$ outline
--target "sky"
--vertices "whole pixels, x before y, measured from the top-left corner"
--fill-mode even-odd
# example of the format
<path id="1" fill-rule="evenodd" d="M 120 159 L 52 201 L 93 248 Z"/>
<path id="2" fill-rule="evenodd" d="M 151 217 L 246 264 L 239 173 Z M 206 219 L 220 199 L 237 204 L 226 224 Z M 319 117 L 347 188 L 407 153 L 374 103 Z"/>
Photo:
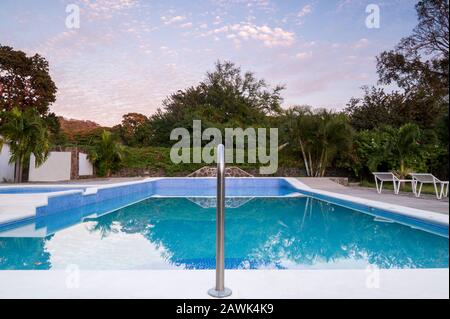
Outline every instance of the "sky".
<path id="1" fill-rule="evenodd" d="M 344 108 L 350 98 L 362 95 L 361 86 L 377 84 L 376 57 L 381 51 L 392 49 L 402 37 L 409 35 L 417 22 L 414 0 L 278 0 L 189 0 L 168 0 L 162 1 L 140 0 L 0 0 L 0 44 L 11 46 L 30 55 L 38 53 L 49 61 L 51 75 L 58 88 L 57 100 L 51 107 L 51 111 L 68 118 L 91 120 L 104 125 L 118 124 L 125 113 L 136 112 L 151 116 L 169 94 L 199 83 L 218 60 L 230 60 L 246 71 L 252 71 L 273 86 L 280 84 L 285 85 L 283 107 L 304 104 L 338 110 Z M 366 27 L 366 6 L 376 4 L 380 9 L 380 28 Z M 67 28 L 66 18 L 74 11 L 66 12 L 67 5 L 76 5 L 80 10 L 80 28 Z"/>

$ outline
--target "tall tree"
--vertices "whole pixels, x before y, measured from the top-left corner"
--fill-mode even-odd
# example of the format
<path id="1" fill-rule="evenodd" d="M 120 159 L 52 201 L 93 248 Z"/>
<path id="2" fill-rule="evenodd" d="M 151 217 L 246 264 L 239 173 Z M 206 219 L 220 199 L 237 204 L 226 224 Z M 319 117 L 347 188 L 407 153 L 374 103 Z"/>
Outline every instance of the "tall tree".
<path id="1" fill-rule="evenodd" d="M 372 87 L 363 87 L 364 95 L 362 98 L 352 98 L 347 105 L 345 112 L 349 115 L 352 126 L 358 130 L 371 130 L 383 124 L 395 126 L 399 126 L 403 123 L 412 121 L 410 120 L 405 109 L 405 99 L 404 95 L 398 92 L 388 93 L 382 88 Z"/>
<path id="2" fill-rule="evenodd" d="M 449 74 L 449 4 L 448 0 L 425 0 L 417 2 L 416 9 L 418 16 L 418 25 L 414 28 L 413 33 L 409 37 L 403 38 L 394 50 L 383 52 L 378 58 L 377 68 L 380 76 L 380 83 L 385 84 L 389 84 L 393 82 L 408 92 L 413 92 L 419 90 L 426 90 L 430 95 L 439 96 L 448 96 Z"/>
<path id="3" fill-rule="evenodd" d="M 17 51 L 10 47 L 0 45 L 0 111 L 8 111 L 16 107 L 21 110 L 25 110 L 31 108 L 35 108 L 40 115 L 47 115 L 49 109 L 49 105 L 54 102 L 57 89 L 49 73 L 49 65 L 45 58 L 37 54 L 30 57 L 21 51 Z"/>
<path id="4" fill-rule="evenodd" d="M 9 144 L 11 154 L 10 163 L 15 163 L 15 182 L 22 182 L 23 164 L 27 161 L 32 153 L 35 157 L 35 165 L 39 166 L 43 164 L 47 158 L 49 150 L 49 133 L 45 123 L 40 116 L 37 110 L 33 109 L 28 109 L 22 112 L 19 108 L 14 108 L 10 111 L 3 112 L 2 116 L 4 121 L 0 127 L 0 135 L 3 136 L 3 141 Z"/>
<path id="5" fill-rule="evenodd" d="M 152 143 L 156 145 L 170 145 L 169 135 L 172 129 L 178 127 L 192 128 L 192 119 L 201 120 L 204 127 L 233 127 L 264 126 L 268 120 L 268 115 L 278 114 L 281 109 L 281 96 L 282 86 L 271 87 L 263 79 L 257 79 L 252 72 L 244 72 L 232 62 L 224 61 L 217 62 L 213 71 L 207 73 L 205 79 L 199 85 L 182 90 L 172 94 L 163 102 L 163 108 L 150 118 L 151 126 Z"/>
<path id="6" fill-rule="evenodd" d="M 418 124 L 422 129 L 433 129 L 448 110 L 449 60 L 449 4 L 448 0 L 427 0 L 417 2 L 418 24 L 409 37 L 403 38 L 397 46 L 392 50 L 381 53 L 377 58 L 377 69 L 379 76 L 379 84 L 384 85 L 395 84 L 400 90 L 389 94 L 379 88 L 365 89 L 364 98 L 351 100 L 346 111 L 350 115 L 352 123 L 358 129 L 370 129 L 386 124 L 397 127 L 410 122 Z"/>

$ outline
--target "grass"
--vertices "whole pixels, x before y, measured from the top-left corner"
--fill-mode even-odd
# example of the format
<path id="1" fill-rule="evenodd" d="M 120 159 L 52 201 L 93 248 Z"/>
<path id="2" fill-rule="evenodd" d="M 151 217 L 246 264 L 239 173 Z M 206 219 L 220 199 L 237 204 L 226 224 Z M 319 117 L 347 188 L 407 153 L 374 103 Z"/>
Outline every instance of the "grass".
<path id="1" fill-rule="evenodd" d="M 422 188 L 422 194 L 433 194 L 434 196 L 435 192 L 434 185 L 430 184 L 424 184 Z M 373 188 L 377 188 L 375 182 L 371 182 L 365 180 L 360 183 L 360 186 Z M 406 185 L 401 186 L 401 192 L 413 193 L 412 192 L 412 188 L 410 183 L 406 183 Z M 384 183 L 383 186 L 383 190 L 392 190 L 393 192 L 393 184 L 391 183 Z"/>

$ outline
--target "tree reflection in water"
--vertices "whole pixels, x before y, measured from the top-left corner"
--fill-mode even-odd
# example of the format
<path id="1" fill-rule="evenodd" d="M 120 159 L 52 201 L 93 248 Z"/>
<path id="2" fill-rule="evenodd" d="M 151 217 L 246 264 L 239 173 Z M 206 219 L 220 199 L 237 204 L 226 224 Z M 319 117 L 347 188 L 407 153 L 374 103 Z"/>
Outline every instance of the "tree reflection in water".
<path id="1" fill-rule="evenodd" d="M 52 236 L 45 238 L 0 238 L 0 270 L 43 270 L 51 268 L 50 259 L 50 254 L 45 249 L 45 245 L 48 240 L 51 240 Z"/>
<path id="2" fill-rule="evenodd" d="M 226 263 L 229 268 L 255 268 L 268 267 L 285 268 L 284 263 L 296 266 L 309 266 L 340 261 L 362 261 L 385 269 L 394 268 L 435 268 L 448 267 L 448 239 L 394 223 L 376 222 L 371 216 L 309 198 L 269 199 L 259 198 L 251 201 L 235 209 L 228 209 L 226 213 Z M 98 223 L 105 224 L 120 223 L 122 233 L 140 233 L 153 243 L 169 252 L 171 263 L 189 268 L 215 268 L 215 208 L 205 209 L 185 199 L 154 199 L 145 201 L 99 219 Z"/>
<path id="3" fill-rule="evenodd" d="M 370 264 L 384 269 L 397 268 L 448 268 L 448 238 L 441 237 L 394 223 L 376 222 L 374 217 L 306 197 L 296 198 L 255 198 L 226 210 L 226 242 L 225 251 L 227 268 L 297 268 L 301 267 L 324 268 L 340 268 L 345 267 L 360 268 Z M 199 204 L 194 201 L 183 198 L 157 198 L 144 201 L 98 218 L 89 220 L 86 246 L 113 236 L 142 235 L 160 251 L 161 257 L 171 264 L 187 268 L 199 269 L 215 267 L 215 208 Z M 0 269 L 51 269 L 49 253 L 45 250 L 46 242 L 53 240 L 51 236 L 46 238 L 0 238 Z"/>

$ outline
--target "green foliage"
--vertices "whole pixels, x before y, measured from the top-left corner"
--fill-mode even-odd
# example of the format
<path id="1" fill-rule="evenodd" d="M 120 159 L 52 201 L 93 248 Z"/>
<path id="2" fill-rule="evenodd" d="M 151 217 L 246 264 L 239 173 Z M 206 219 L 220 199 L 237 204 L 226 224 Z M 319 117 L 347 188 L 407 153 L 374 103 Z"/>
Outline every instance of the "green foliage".
<path id="1" fill-rule="evenodd" d="M 325 110 L 312 111 L 309 107 L 295 107 L 286 111 L 283 116 L 282 124 L 282 131 L 285 135 L 285 141 L 292 145 L 291 147 L 300 152 L 308 176 L 324 176 L 327 168 L 331 165 L 339 153 L 343 153 L 350 152 L 353 141 L 353 130 L 349 124 L 346 116 L 341 113 L 336 113 Z"/>
<path id="2" fill-rule="evenodd" d="M 385 151 L 391 154 L 398 162 L 397 167 L 396 168 L 400 176 L 405 177 L 414 170 L 423 169 L 424 160 L 423 151 L 419 146 L 419 142 L 421 131 L 417 125 L 408 123 L 402 126 L 397 130 L 389 130 L 390 135 Z"/>
<path id="3" fill-rule="evenodd" d="M 437 125 L 437 121 L 445 112 L 448 108 L 448 104 L 441 97 L 429 94 L 425 91 L 421 89 L 416 91 L 386 93 L 384 89 L 373 87 L 372 88 L 364 87 L 364 94 L 362 98 L 352 98 L 347 105 L 345 111 L 348 115 L 352 126 L 357 130 L 370 130 L 385 125 L 399 127 L 406 123 L 414 123 L 425 129 L 432 129 Z"/>
<path id="4" fill-rule="evenodd" d="M 150 145 L 149 141 L 151 134 L 151 130 L 149 118 L 142 114 L 138 113 L 128 113 L 123 115 L 122 124 L 113 127 L 113 131 L 120 136 L 122 141 L 126 145 L 131 146 L 135 146 Z"/>
<path id="5" fill-rule="evenodd" d="M 385 145 L 388 143 L 390 136 L 388 133 L 383 130 L 379 129 L 379 130 L 368 131 L 364 131 L 358 132 L 355 139 L 354 146 L 358 160 L 360 170 L 363 170 L 364 168 L 368 168 L 370 173 L 379 170 L 380 165 L 387 166 L 392 166 L 390 159 L 386 154 L 385 149 Z"/>
<path id="6" fill-rule="evenodd" d="M 49 136 L 50 142 L 52 145 L 56 145 L 58 143 L 61 136 L 61 129 L 59 120 L 55 113 L 49 113 L 47 115 L 43 116 L 42 117 L 44 122 L 45 122 L 49 132 Z"/>
<path id="7" fill-rule="evenodd" d="M 438 96 L 448 96 L 449 74 L 449 0 L 427 0 L 425 1 L 419 1 L 416 6 L 416 10 L 418 15 L 418 24 L 414 29 L 411 35 L 401 40 L 394 50 L 382 53 L 378 58 L 378 72 L 380 76 L 380 82 L 384 84 L 396 83 L 400 87 L 409 92 L 419 89 L 423 89 L 431 95 Z"/>
<path id="8" fill-rule="evenodd" d="M 101 134 L 100 138 L 95 139 L 91 145 L 91 149 L 88 156 L 90 161 L 95 165 L 97 174 L 101 176 L 105 176 L 109 177 L 113 171 L 115 171 L 119 168 L 123 158 L 124 149 L 123 149 L 122 145 L 117 142 L 115 137 L 109 132 L 105 130 Z"/>
<path id="9" fill-rule="evenodd" d="M 181 127 L 191 130 L 193 120 L 201 120 L 203 128 L 214 127 L 221 129 L 227 127 L 250 127 L 265 126 L 268 122 L 269 116 L 277 114 L 281 111 L 280 105 L 282 100 L 281 96 L 282 86 L 277 86 L 273 89 L 268 86 L 264 80 L 256 79 L 253 73 L 249 72 L 243 73 L 232 62 L 216 62 L 215 71 L 206 73 L 206 79 L 197 86 L 176 92 L 163 101 L 163 109 L 150 117 L 150 124 L 147 131 L 151 134 L 147 145 L 167 146 L 171 145 L 170 133 L 174 128 Z"/>
<path id="10" fill-rule="evenodd" d="M 364 89 L 364 97 L 360 99 L 353 98 L 349 103 L 346 111 L 350 116 L 352 125 L 359 130 L 373 129 L 382 125 L 388 125 L 399 127 L 406 123 L 415 123 L 423 129 L 433 129 L 443 114 L 448 110 L 449 80 L 449 21 L 448 17 L 449 9 L 448 0 L 433 0 L 429 1 L 419 1 L 416 6 L 419 22 L 412 35 L 401 40 L 394 50 L 383 52 L 377 57 L 377 69 L 379 77 L 379 84 L 386 85 L 395 85 L 402 91 L 398 92 L 387 93 L 381 88 Z"/>
<path id="11" fill-rule="evenodd" d="M 351 98 L 344 111 L 349 117 L 351 125 L 357 130 L 371 130 L 380 126 L 381 125 L 399 126 L 404 120 L 400 106 L 403 105 L 404 99 L 402 94 L 396 92 L 391 94 L 386 93 L 383 88 L 370 87 L 363 87 L 364 95 L 360 98 Z"/>
<path id="12" fill-rule="evenodd" d="M 168 176 L 175 176 L 179 173 L 193 172 L 206 164 L 173 164 L 170 158 L 170 148 L 158 147 L 147 147 L 139 148 L 127 147 L 124 153 L 123 166 L 128 168 L 157 170 L 162 171 Z"/>
<path id="13" fill-rule="evenodd" d="M 93 140 L 99 140 L 102 134 L 105 130 L 108 131 L 108 129 L 103 128 L 99 127 L 88 131 L 82 131 L 72 132 L 68 135 L 66 132 L 61 132 L 57 135 L 55 135 L 54 140 L 54 144 L 60 146 L 66 147 L 77 146 L 83 146 L 83 147 L 91 145 Z"/>
<path id="14" fill-rule="evenodd" d="M 447 109 L 445 114 L 439 119 L 436 131 L 439 139 L 446 148 L 448 149 L 449 145 L 449 110 Z"/>
<path id="15" fill-rule="evenodd" d="M 417 125 L 409 123 L 397 128 L 387 126 L 371 131 L 362 131 L 357 133 L 355 140 L 354 146 L 359 166 L 360 174 L 366 175 L 371 172 L 378 171 L 397 171 L 399 175 L 404 176 L 412 172 L 427 172 L 428 163 L 436 157 L 437 140 L 432 131 L 421 130 Z"/>
<path id="16" fill-rule="evenodd" d="M 14 108 L 10 111 L 6 111 L 1 114 L 3 121 L 0 127 L 0 135 L 3 136 L 3 143 L 8 143 L 10 148 L 11 154 L 10 163 L 16 163 L 16 167 L 15 182 L 22 182 L 23 163 L 27 162 L 32 153 L 35 157 L 36 166 L 42 165 L 47 158 L 49 150 L 49 133 L 45 123 L 40 116 L 36 109 L 28 109 L 22 112 L 19 108 Z"/>
<path id="17" fill-rule="evenodd" d="M 167 176 L 173 176 L 186 175 L 209 164 L 201 163 L 174 164 L 170 158 L 170 148 L 158 147 L 141 147 L 137 148 L 133 147 L 126 147 L 124 153 L 122 164 L 122 167 L 134 169 L 145 169 L 157 171 L 162 171 Z M 302 163 L 292 154 L 286 149 L 279 152 L 279 163 L 281 167 L 297 168 L 302 167 Z M 236 166 L 244 169 L 259 169 L 259 164 L 234 164 L 231 166 Z"/>
<path id="18" fill-rule="evenodd" d="M 394 84 L 402 91 L 387 93 L 381 88 L 365 88 L 363 98 L 351 100 L 346 110 L 353 127 L 358 130 L 354 148 L 357 158 L 353 163 L 362 175 L 375 170 L 397 170 L 402 176 L 412 170 L 430 172 L 447 180 L 448 176 L 448 136 L 449 34 L 449 4 L 447 0 L 418 1 L 416 8 L 418 15 L 418 24 L 411 35 L 401 40 L 394 50 L 381 53 L 377 60 L 377 68 L 380 84 L 385 85 Z"/>

